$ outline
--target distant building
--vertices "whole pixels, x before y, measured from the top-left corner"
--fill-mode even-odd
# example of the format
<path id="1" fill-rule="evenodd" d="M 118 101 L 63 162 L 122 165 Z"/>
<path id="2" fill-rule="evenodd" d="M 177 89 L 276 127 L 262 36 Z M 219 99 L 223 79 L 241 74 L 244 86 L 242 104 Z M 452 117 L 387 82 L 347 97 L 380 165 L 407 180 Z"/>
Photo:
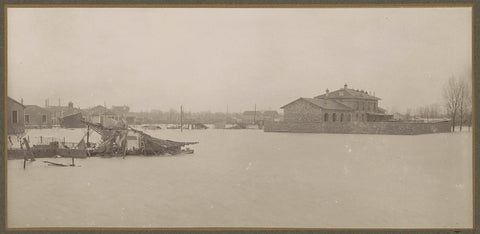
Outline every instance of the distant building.
<path id="1" fill-rule="evenodd" d="M 379 98 L 362 90 L 349 89 L 345 83 L 344 88 L 331 92 L 327 89 L 325 94 L 320 95 L 313 98 L 300 98 L 280 108 L 284 109 L 284 121 L 291 122 L 365 122 L 386 121 L 392 119 L 392 115 L 388 115 L 381 111 L 378 105 Z"/>
<path id="2" fill-rule="evenodd" d="M 263 121 L 263 117 L 261 112 L 259 111 L 244 111 L 242 114 L 242 119 L 247 123 L 253 123 L 259 121 Z"/>
<path id="3" fill-rule="evenodd" d="M 25 127 L 28 128 L 47 128 L 52 127 L 53 121 L 51 116 L 51 112 L 45 108 L 35 105 L 27 105 L 25 106 L 24 115 L 24 119 Z"/>
<path id="4" fill-rule="evenodd" d="M 24 133 L 25 131 L 24 118 L 24 114 L 25 106 L 21 103 L 9 97 L 7 97 L 7 134 L 17 134 Z"/>
<path id="5" fill-rule="evenodd" d="M 269 110 L 271 111 L 264 111 L 263 113 L 263 117 L 265 121 L 270 121 L 279 120 L 280 116 L 278 112 L 277 111 L 273 111 Z"/>
<path id="6" fill-rule="evenodd" d="M 129 112 L 130 108 L 128 106 L 124 105 L 125 106 L 112 106 L 111 110 L 116 113 L 122 116 L 126 116 Z"/>
<path id="7" fill-rule="evenodd" d="M 49 106 L 48 102 L 46 102 L 46 107 L 45 107 L 51 114 L 51 124 L 54 125 L 61 125 L 61 120 L 62 122 L 63 117 L 71 115 L 78 113 L 83 113 L 82 109 L 76 108 L 74 107 L 72 102 L 68 102 L 68 106 L 59 106 L 61 105 L 55 106 Z"/>
<path id="8" fill-rule="evenodd" d="M 83 128 L 87 126 L 82 122 L 84 120 L 81 112 L 69 115 L 63 117 L 61 123 L 61 127 L 66 128 Z"/>
<path id="9" fill-rule="evenodd" d="M 85 110 L 86 112 L 85 120 L 95 123 L 99 123 L 105 126 L 108 125 L 114 124 L 121 119 L 120 115 L 110 110 L 103 106 L 99 105 L 92 108 Z"/>
<path id="10" fill-rule="evenodd" d="M 126 123 L 130 125 L 133 125 L 135 122 L 135 116 L 128 116 L 124 119 L 126 119 Z"/>

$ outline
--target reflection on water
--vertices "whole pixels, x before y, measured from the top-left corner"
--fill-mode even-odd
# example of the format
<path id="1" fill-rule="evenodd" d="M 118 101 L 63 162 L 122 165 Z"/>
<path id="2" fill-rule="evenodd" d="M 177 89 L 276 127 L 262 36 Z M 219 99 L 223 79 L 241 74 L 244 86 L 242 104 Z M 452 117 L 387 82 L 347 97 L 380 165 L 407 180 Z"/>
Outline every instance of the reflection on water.
<path id="1" fill-rule="evenodd" d="M 151 136 L 179 141 L 200 141 L 194 146 L 195 154 L 173 157 L 158 157 L 128 156 L 124 158 L 98 158 L 76 159 L 76 167 L 52 167 L 38 160 L 28 164 L 25 171 L 21 160 L 8 160 L 8 227 L 222 227 L 419 227 L 423 228 L 440 227 L 468 227 L 472 225 L 472 207 L 471 135 L 464 133 L 409 136 L 266 133 L 256 130 L 157 130 L 147 131 Z M 29 135 L 48 135 L 62 137 L 67 134 L 68 141 L 79 141 L 84 134 L 82 129 L 72 130 L 58 129 L 54 130 L 30 130 Z M 67 164 L 71 159 L 57 158 L 47 160 Z"/>

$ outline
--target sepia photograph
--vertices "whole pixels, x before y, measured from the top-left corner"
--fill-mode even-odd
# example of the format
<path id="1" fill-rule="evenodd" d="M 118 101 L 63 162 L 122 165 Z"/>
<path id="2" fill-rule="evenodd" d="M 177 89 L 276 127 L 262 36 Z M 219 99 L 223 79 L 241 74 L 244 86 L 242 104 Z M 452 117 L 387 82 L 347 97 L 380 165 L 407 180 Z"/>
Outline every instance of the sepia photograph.
<path id="1" fill-rule="evenodd" d="M 472 6 L 292 7 L 191 7 L 37 6 L 7 5 L 5 9 L 6 70 L 5 105 L 6 226 L 9 230 L 88 228 L 120 228 L 159 229 L 163 228 L 372 229 L 472 229 L 474 225 L 473 88 Z"/>

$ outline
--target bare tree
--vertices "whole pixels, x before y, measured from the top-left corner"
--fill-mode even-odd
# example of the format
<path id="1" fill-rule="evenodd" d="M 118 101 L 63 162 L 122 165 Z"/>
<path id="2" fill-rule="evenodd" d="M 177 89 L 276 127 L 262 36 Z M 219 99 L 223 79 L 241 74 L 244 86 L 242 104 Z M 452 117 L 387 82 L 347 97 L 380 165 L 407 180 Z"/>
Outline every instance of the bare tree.
<path id="1" fill-rule="evenodd" d="M 459 99 L 459 111 L 458 109 L 459 117 L 459 126 L 461 132 L 462 130 L 462 126 L 466 123 L 467 119 L 466 119 L 469 108 L 469 103 L 468 99 L 470 98 L 470 86 L 468 80 L 460 78 L 459 79 L 457 85 L 458 85 Z"/>
<path id="2" fill-rule="evenodd" d="M 472 85 L 472 80 L 468 77 L 459 81 L 462 83 L 462 100 L 460 109 L 461 121 L 462 124 L 466 124 L 469 128 L 470 132 L 470 128 L 472 119 Z"/>
<path id="3" fill-rule="evenodd" d="M 460 97 L 461 93 L 458 80 L 455 77 L 451 76 L 448 81 L 444 87 L 443 94 L 444 97 L 447 114 L 448 117 L 451 118 L 452 122 L 452 130 L 454 133 L 455 129 L 456 117 L 457 117 L 460 107 Z"/>

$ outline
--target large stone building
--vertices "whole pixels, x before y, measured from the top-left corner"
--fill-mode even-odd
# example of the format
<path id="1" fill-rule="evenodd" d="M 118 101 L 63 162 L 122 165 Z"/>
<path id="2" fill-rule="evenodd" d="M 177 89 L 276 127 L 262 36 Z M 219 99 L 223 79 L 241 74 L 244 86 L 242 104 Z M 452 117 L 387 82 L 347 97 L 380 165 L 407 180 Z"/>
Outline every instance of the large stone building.
<path id="1" fill-rule="evenodd" d="M 327 89 L 325 94 L 320 95 L 313 98 L 300 98 L 282 107 L 284 111 L 284 121 L 265 121 L 264 132 L 286 132 L 319 133 L 366 134 L 381 134 L 410 135 L 431 133 L 450 132 L 450 125 L 449 121 L 436 121 L 421 123 L 393 120 L 393 115 L 385 114 L 385 110 L 381 109 L 378 105 L 379 98 L 373 94 L 362 90 L 349 89 L 346 84 L 343 88 L 330 93 Z"/>
<path id="2" fill-rule="evenodd" d="M 392 119 L 392 115 L 386 115 L 382 109 L 378 107 L 378 102 L 380 98 L 376 97 L 371 93 L 361 90 L 356 90 L 348 88 L 346 83 L 344 88 L 331 92 L 327 89 L 325 94 L 320 95 L 313 98 L 300 98 L 280 108 L 284 109 L 284 121 L 289 122 L 305 122 L 309 123 L 314 122 L 367 122 L 384 121 Z"/>
<path id="3" fill-rule="evenodd" d="M 20 134 L 25 132 L 24 118 L 24 114 L 25 106 L 21 103 L 9 97 L 7 99 L 7 134 Z"/>

